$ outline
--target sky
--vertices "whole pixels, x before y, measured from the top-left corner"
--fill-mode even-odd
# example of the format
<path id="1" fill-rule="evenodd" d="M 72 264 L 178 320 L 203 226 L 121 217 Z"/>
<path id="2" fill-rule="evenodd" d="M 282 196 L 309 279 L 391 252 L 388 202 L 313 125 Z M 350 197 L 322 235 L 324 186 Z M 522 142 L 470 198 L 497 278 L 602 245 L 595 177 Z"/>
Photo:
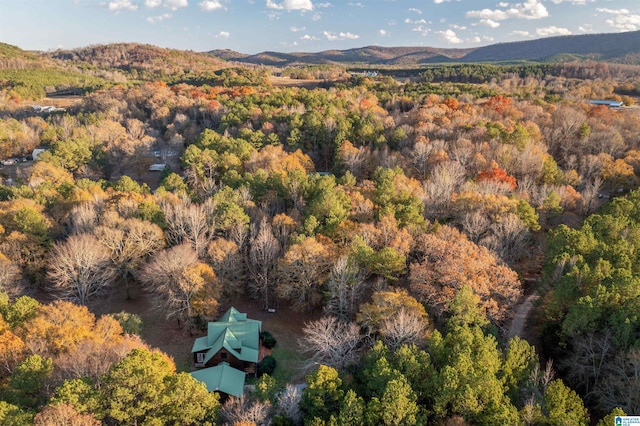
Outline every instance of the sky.
<path id="1" fill-rule="evenodd" d="M 445 48 L 464 48 L 553 36 L 630 31 L 640 30 L 640 0 L 519 0 L 510 2 L 494 0 L 167 0 L 0 0 L 0 41 L 28 50 L 43 50 L 69 49 L 95 44 L 123 42 L 135 42 L 199 52 L 228 48 L 248 55 L 269 50 L 283 52 L 315 52 L 333 49 L 346 49 L 371 45 L 386 46 L 423 46 Z"/>

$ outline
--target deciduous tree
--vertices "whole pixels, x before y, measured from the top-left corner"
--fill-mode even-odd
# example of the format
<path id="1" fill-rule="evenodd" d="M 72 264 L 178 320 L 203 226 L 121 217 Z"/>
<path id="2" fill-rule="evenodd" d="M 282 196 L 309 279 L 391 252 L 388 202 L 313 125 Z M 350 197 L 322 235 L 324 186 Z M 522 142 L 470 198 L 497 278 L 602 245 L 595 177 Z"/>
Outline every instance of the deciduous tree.
<path id="1" fill-rule="evenodd" d="M 299 344 L 303 352 L 308 353 L 310 356 L 305 366 L 310 369 L 319 364 L 342 370 L 355 361 L 357 356 L 357 351 L 361 342 L 361 338 L 358 326 L 351 322 L 344 322 L 340 321 L 334 317 L 328 316 L 315 321 L 308 322 L 303 329 L 304 336 L 300 340 Z"/>
<path id="2" fill-rule="evenodd" d="M 54 404 L 52 405 L 48 405 L 33 418 L 35 426 L 67 425 L 74 426 L 100 426 L 102 423 L 93 416 L 89 414 L 79 414 L 72 405 L 66 404 Z"/>
<path id="3" fill-rule="evenodd" d="M 19 267 L 4 255 L 0 252 L 0 292 L 5 293 L 12 296 L 16 296 L 23 292 L 24 286 L 21 280 Z"/>
<path id="4" fill-rule="evenodd" d="M 285 388 L 284 391 L 280 392 L 277 398 L 276 411 L 279 414 L 291 420 L 294 424 L 298 424 L 302 419 L 302 413 L 300 405 L 302 397 L 302 392 L 300 388 L 290 383 L 288 383 Z"/>
<path id="5" fill-rule="evenodd" d="M 437 316 L 449 309 L 449 305 L 457 291 L 465 285 L 469 286 L 480 297 L 489 317 L 496 322 L 509 317 L 511 310 L 522 293 L 521 284 L 515 272 L 505 266 L 497 256 L 486 248 L 475 245 L 458 231 L 447 226 L 440 226 L 435 233 L 424 234 L 418 242 L 418 262 L 411 264 L 410 274 L 411 290 L 418 295 L 418 300 L 425 301 Z"/>
<path id="6" fill-rule="evenodd" d="M 164 235 L 162 231 L 157 225 L 134 218 L 124 219 L 113 211 L 104 215 L 100 226 L 94 228 L 94 234 L 108 250 L 111 259 L 119 276 L 123 281 L 129 298 L 130 287 L 129 281 L 136 276 L 143 260 L 148 256 L 160 249 L 164 244 Z"/>
<path id="7" fill-rule="evenodd" d="M 169 242 L 175 245 L 186 243 L 190 243 L 198 255 L 202 255 L 206 249 L 209 242 L 213 239 L 215 228 L 213 213 L 213 206 L 209 201 L 201 204 L 192 203 L 189 199 L 184 198 L 180 201 L 176 202 L 164 201 L 161 205 L 167 226 L 167 238 Z"/>
<path id="8" fill-rule="evenodd" d="M 310 237 L 305 239 L 301 243 L 291 245 L 279 263 L 278 272 L 279 277 L 277 291 L 281 298 L 292 301 L 295 307 L 301 310 L 305 309 L 310 312 L 321 300 L 322 288 L 328 276 L 333 258 L 331 247 L 315 238 Z"/>
<path id="9" fill-rule="evenodd" d="M 329 293 L 329 297 L 327 301 L 326 308 L 327 313 L 335 316 L 342 321 L 348 321 L 352 319 L 357 310 L 366 288 L 365 276 L 359 268 L 355 260 L 347 256 L 341 256 L 332 267 L 326 286 Z"/>
<path id="10" fill-rule="evenodd" d="M 57 243 L 52 250 L 52 254 L 48 269 L 49 287 L 51 292 L 60 298 L 75 301 L 83 305 L 90 303 L 100 294 L 104 294 L 113 283 L 116 275 L 107 250 L 94 236 L 85 234 L 71 235 L 65 242 Z"/>
<path id="11" fill-rule="evenodd" d="M 228 424 L 237 425 L 253 425 L 264 424 L 270 414 L 271 408 L 271 403 L 257 400 L 253 400 L 244 396 L 238 397 L 230 397 L 225 403 L 221 409 L 221 416 Z"/>
<path id="12" fill-rule="evenodd" d="M 264 308 L 269 308 L 270 306 L 272 292 L 274 291 L 273 284 L 277 275 L 277 264 L 281 249 L 280 245 L 272 233 L 271 227 L 266 218 L 262 220 L 259 226 L 254 226 L 251 231 L 255 234 L 250 241 L 248 268 L 252 281 L 249 285 L 249 289 L 254 297 L 259 297 Z"/>
<path id="13" fill-rule="evenodd" d="M 372 301 L 361 305 L 357 317 L 357 321 L 366 331 L 368 335 L 376 335 L 385 336 L 383 330 L 389 333 L 390 342 L 412 335 L 415 341 L 408 341 L 404 343 L 418 343 L 425 338 L 429 325 L 429 318 L 424 307 L 404 290 L 397 290 L 393 291 L 377 291 L 372 296 Z M 402 321 L 405 325 L 393 325 L 394 318 L 402 312 Z M 410 334 L 404 335 L 403 330 Z"/>
<path id="14" fill-rule="evenodd" d="M 207 265 L 200 262 L 197 254 L 190 244 L 183 244 L 157 253 L 143 269 L 140 277 L 145 287 L 153 297 L 154 303 L 158 309 L 165 313 L 167 318 L 176 318 L 179 323 L 189 324 L 197 314 L 202 314 L 207 318 L 217 312 L 217 299 L 220 289 L 213 270 Z"/>

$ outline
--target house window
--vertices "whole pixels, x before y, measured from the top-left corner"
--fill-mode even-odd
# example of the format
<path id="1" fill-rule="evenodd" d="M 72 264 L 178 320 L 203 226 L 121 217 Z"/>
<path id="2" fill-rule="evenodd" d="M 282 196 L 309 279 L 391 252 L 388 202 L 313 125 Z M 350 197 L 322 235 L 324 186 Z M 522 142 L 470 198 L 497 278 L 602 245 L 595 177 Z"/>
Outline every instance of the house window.
<path id="1" fill-rule="evenodd" d="M 225 352 L 221 352 L 220 354 L 220 358 L 223 359 L 227 359 L 227 353 Z"/>
<path id="2" fill-rule="evenodd" d="M 197 363 L 204 363 L 205 357 L 205 353 L 201 352 L 196 354 Z"/>

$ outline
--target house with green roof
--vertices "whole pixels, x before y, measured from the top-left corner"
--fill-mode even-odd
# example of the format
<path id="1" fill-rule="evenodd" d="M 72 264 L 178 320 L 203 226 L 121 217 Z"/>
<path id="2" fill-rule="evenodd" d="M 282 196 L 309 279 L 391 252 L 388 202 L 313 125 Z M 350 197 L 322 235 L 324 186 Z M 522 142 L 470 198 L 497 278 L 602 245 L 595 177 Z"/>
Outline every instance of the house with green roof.
<path id="1" fill-rule="evenodd" d="M 256 374 L 260 350 L 261 321 L 249 319 L 246 313 L 242 313 L 232 307 L 217 321 L 208 323 L 207 335 L 196 339 L 192 349 L 195 367 L 212 367 L 226 362 L 232 367 L 250 374 Z"/>
<path id="2" fill-rule="evenodd" d="M 216 366 L 197 370 L 190 373 L 192 377 L 199 381 L 204 383 L 209 392 L 219 392 L 237 397 L 242 397 L 246 374 L 242 371 L 232 368 L 228 363 L 224 362 Z"/>

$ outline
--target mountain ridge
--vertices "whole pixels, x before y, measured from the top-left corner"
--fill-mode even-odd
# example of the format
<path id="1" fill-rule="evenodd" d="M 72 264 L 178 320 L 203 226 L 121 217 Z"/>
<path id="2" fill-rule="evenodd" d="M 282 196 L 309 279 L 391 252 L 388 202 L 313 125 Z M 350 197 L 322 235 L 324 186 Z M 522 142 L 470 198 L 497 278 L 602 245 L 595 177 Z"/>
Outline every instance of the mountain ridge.
<path id="1" fill-rule="evenodd" d="M 500 43 L 474 48 L 448 48 L 399 46 L 389 47 L 373 45 L 343 50 L 328 50 L 317 52 L 294 52 L 288 53 L 268 51 L 250 55 L 227 49 L 214 50 L 205 53 L 225 60 L 260 65 L 274 66 L 309 65 L 329 65 L 350 64 L 404 66 L 446 62 L 481 62 L 520 61 L 524 60 L 541 61 L 565 56 L 632 64 L 640 64 L 640 30 L 632 32 L 588 34 L 549 37 L 530 40 Z"/>

